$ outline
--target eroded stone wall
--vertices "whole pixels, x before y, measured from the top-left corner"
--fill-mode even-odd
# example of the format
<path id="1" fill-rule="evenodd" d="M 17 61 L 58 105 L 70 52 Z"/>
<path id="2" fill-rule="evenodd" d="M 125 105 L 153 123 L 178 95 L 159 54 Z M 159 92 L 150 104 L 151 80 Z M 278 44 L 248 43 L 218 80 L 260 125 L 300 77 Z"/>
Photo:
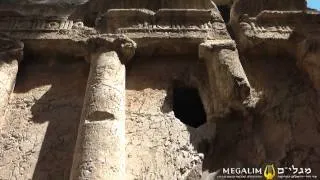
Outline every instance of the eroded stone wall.
<path id="1" fill-rule="evenodd" d="M 127 87 L 126 130 L 126 138 L 127 144 L 126 148 L 127 156 L 127 162 L 126 179 L 182 179 L 195 177 L 198 178 L 202 176 L 202 167 L 206 151 L 204 146 L 211 143 L 215 135 L 215 124 L 207 123 L 198 128 L 191 127 L 183 123 L 176 118 L 172 107 L 173 95 L 173 80 L 179 80 L 184 81 L 188 86 L 192 85 L 196 87 L 198 80 L 203 77 L 198 74 L 203 70 L 196 58 L 182 57 L 164 57 L 160 58 L 140 58 L 134 59 L 131 67 L 128 71 Z M 202 87 L 199 87 L 201 93 Z"/>
<path id="2" fill-rule="evenodd" d="M 72 161 L 79 120 L 82 108 L 84 95 L 88 72 L 88 64 L 83 61 L 69 59 L 61 57 L 56 58 L 52 56 L 42 59 L 38 57 L 29 57 L 20 67 L 15 89 L 11 97 L 10 103 L 7 107 L 7 113 L 1 130 L 0 141 L 0 179 L 33 179 L 37 180 L 50 179 L 69 179 L 69 175 Z"/>
<path id="3" fill-rule="evenodd" d="M 253 87 L 255 87 L 261 99 L 249 117 L 239 114 L 227 118 L 225 122 L 218 122 L 216 142 L 214 146 L 216 153 L 212 153 L 213 159 L 217 159 L 214 170 L 224 166 L 233 167 L 255 167 L 259 164 L 270 162 L 275 162 L 278 167 L 289 167 L 293 165 L 296 167 L 305 167 L 312 168 L 313 175 L 319 175 L 319 165 L 318 161 L 319 153 L 319 113 L 318 96 L 306 74 L 297 67 L 294 59 L 287 57 L 266 57 L 243 55 L 241 59 L 244 68 Z M 222 155 L 225 158 L 219 160 Z"/>

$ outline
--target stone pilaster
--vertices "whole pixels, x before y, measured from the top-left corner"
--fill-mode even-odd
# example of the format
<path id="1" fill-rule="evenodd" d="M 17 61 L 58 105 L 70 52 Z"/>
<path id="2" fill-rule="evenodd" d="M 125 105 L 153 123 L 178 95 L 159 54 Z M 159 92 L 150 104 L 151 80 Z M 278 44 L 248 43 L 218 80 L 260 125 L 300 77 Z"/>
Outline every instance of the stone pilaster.
<path id="1" fill-rule="evenodd" d="M 89 58 L 91 65 L 87 86 L 81 120 L 78 132 L 78 136 L 70 180 L 98 180 L 106 179 L 111 180 L 120 179 L 124 179 L 125 171 L 125 84 L 125 67 L 121 62 L 116 51 L 106 49 L 104 50 L 100 49 L 99 51 L 91 54 Z"/>
<path id="2" fill-rule="evenodd" d="M 250 85 L 240 61 L 237 49 L 234 40 L 210 40 L 201 44 L 199 48 L 199 53 L 200 59 L 204 60 L 206 64 L 208 73 L 208 77 L 211 88 L 212 94 L 212 100 L 214 107 L 214 111 L 216 115 L 221 116 L 228 112 L 229 108 L 237 104 L 241 104 L 248 100 L 249 100 L 251 89 Z"/>
<path id="3" fill-rule="evenodd" d="M 12 40 L 7 37 L 3 36 L 0 36 L 0 128 L 1 128 L 7 107 L 10 96 L 14 88 L 17 74 L 18 72 L 18 66 L 20 59 L 21 61 L 23 50 L 23 43 L 21 42 Z"/>

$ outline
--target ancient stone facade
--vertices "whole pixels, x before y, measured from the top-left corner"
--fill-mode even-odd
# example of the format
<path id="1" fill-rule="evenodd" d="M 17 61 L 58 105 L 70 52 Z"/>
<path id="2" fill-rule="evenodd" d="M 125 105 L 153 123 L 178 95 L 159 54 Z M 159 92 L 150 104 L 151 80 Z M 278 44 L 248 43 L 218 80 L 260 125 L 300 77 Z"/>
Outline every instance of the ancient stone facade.
<path id="1" fill-rule="evenodd" d="M 72 180 L 103 179 L 185 179 L 204 180 L 215 179 L 221 172 L 221 168 L 232 168 L 262 167 L 267 163 L 273 163 L 278 167 L 298 167 L 311 169 L 313 175 L 320 177 L 320 117 L 319 113 L 320 69 L 318 60 L 320 56 L 320 12 L 307 8 L 305 0 L 202 0 L 147 0 L 29 1 L 0 2 L 0 179 L 68 179 Z"/>

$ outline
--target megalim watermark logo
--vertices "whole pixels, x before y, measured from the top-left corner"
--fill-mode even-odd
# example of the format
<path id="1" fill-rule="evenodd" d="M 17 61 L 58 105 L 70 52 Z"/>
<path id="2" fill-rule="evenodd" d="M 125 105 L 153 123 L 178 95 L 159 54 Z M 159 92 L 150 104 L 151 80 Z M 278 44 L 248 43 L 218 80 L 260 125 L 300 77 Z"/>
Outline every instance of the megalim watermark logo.
<path id="1" fill-rule="evenodd" d="M 312 169 L 310 168 L 299 168 L 294 166 L 294 165 L 287 167 L 278 167 L 273 163 L 268 163 L 263 166 L 264 167 L 258 168 L 222 168 L 219 173 L 219 174 L 216 179 L 260 179 L 267 180 L 288 179 L 318 179 L 318 177 L 317 176 L 312 174 Z"/>
<path id="2" fill-rule="evenodd" d="M 276 178 L 276 172 L 275 167 L 272 163 L 271 165 L 266 165 L 265 169 L 264 170 L 264 176 L 266 179 L 267 180 L 274 180 L 275 176 Z"/>

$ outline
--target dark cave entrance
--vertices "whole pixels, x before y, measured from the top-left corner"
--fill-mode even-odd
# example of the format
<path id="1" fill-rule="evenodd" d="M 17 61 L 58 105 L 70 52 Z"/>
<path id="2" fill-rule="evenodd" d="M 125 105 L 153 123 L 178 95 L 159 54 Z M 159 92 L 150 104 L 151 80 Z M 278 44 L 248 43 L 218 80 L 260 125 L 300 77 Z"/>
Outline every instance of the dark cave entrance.
<path id="1" fill-rule="evenodd" d="M 198 91 L 196 88 L 187 87 L 183 86 L 174 86 L 173 93 L 173 110 L 175 115 L 179 120 L 185 124 L 190 126 L 196 128 L 206 123 L 206 114 Z"/>
<path id="2" fill-rule="evenodd" d="M 230 7 L 227 5 L 221 5 L 217 6 L 220 12 L 222 17 L 226 24 L 227 23 L 228 23 L 230 19 Z"/>

